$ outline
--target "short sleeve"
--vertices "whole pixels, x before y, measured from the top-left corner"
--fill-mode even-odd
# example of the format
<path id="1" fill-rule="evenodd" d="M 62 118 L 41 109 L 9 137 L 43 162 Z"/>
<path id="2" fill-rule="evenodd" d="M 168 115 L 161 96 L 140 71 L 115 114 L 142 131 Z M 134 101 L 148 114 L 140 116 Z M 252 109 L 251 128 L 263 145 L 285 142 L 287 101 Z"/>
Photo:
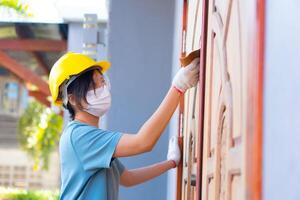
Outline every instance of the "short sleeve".
<path id="1" fill-rule="evenodd" d="M 116 165 L 120 175 L 122 174 L 125 169 L 125 167 L 118 158 L 115 159 Z"/>
<path id="2" fill-rule="evenodd" d="M 123 135 L 119 132 L 115 132 L 94 128 L 89 128 L 85 127 L 86 129 L 81 128 L 76 130 L 72 133 L 71 138 L 73 145 L 74 150 L 76 153 L 82 165 L 84 170 L 96 170 L 102 168 L 109 168 L 113 154 L 120 138 Z"/>

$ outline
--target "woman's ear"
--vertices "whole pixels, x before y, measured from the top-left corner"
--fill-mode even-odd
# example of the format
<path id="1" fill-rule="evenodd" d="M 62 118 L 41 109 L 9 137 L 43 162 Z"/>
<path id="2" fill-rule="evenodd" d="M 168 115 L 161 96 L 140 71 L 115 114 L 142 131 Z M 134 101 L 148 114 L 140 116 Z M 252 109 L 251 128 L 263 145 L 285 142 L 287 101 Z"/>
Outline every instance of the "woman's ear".
<path id="1" fill-rule="evenodd" d="M 72 94 L 68 94 L 68 100 L 73 107 L 75 107 L 76 106 L 76 102 L 74 96 Z"/>

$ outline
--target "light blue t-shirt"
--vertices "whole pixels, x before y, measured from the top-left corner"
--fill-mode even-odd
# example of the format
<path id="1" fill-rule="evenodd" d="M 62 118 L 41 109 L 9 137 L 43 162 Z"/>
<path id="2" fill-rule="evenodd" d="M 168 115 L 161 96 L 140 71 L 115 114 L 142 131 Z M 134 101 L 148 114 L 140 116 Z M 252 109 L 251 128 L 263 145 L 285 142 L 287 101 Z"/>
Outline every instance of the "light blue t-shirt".
<path id="1" fill-rule="evenodd" d="M 60 139 L 59 150 L 60 148 L 61 176 L 61 189 L 60 200 L 117 200 L 118 196 L 119 180 L 124 168 L 121 162 L 116 158 L 112 158 L 112 156 L 119 140 L 122 135 L 120 132 L 113 132 L 97 128 L 74 120 L 70 122 L 65 128 Z"/>

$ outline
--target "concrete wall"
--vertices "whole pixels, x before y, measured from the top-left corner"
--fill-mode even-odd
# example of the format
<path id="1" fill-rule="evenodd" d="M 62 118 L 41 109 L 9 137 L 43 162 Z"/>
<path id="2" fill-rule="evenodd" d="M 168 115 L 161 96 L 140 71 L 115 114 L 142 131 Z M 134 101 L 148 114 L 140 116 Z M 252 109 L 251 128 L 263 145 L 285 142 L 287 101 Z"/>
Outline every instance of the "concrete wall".
<path id="1" fill-rule="evenodd" d="M 263 199 L 268 200 L 279 200 L 283 199 L 294 200 L 300 199 L 300 152 L 299 148 L 300 144 L 300 131 L 299 127 L 300 123 L 300 63 L 299 59 L 300 55 L 300 33 L 299 18 L 300 2 L 296 0 L 288 0 L 284 1 L 276 0 L 269 0 L 266 5 L 266 60 L 264 72 L 264 133 L 263 176 Z"/>
<path id="2" fill-rule="evenodd" d="M 83 47 L 82 49 L 83 41 L 83 30 L 82 23 L 84 22 L 69 22 L 68 25 L 69 30 L 68 31 L 68 51 L 79 52 L 77 53 L 82 53 Z M 104 46 L 100 44 L 98 44 L 98 60 L 107 58 L 107 46 Z M 105 23 L 99 23 L 98 25 L 100 30 L 105 32 L 107 28 L 107 24 Z M 107 39 L 106 38 L 105 43 L 107 43 Z"/>
<path id="3" fill-rule="evenodd" d="M 162 100 L 170 86 L 172 74 L 172 67 L 174 19 L 174 8 L 175 2 L 171 0 L 167 0 L 163 1 L 157 0 L 148 1 L 144 0 L 111 0 L 110 5 L 108 29 L 109 30 L 108 55 L 109 59 L 112 63 L 112 67 L 109 73 L 112 86 L 112 107 L 108 114 L 107 123 L 108 129 L 131 133 L 136 133 L 146 120 L 151 116 Z M 167 173 L 157 178 L 146 183 L 130 188 L 120 188 L 119 200 L 141 200 L 166 200 L 167 191 Z M 168 128 L 156 145 L 152 152 L 137 156 L 121 159 L 128 169 L 140 167 L 158 162 L 166 159 L 168 140 Z"/>
<path id="4" fill-rule="evenodd" d="M 179 69 L 180 63 L 178 58 L 180 57 L 181 51 L 181 45 L 182 23 L 182 19 L 183 1 L 174 1 L 175 5 L 174 10 L 174 21 L 173 34 L 174 32 L 173 41 L 173 47 L 172 68 L 172 77 L 174 77 L 176 73 Z M 167 198 L 168 200 L 172 200 L 176 199 L 176 183 L 177 181 L 176 176 L 177 178 L 176 170 L 170 170 L 168 171 L 167 192 Z M 173 116 L 170 122 L 169 131 L 169 136 L 171 136 L 175 134 L 177 135 L 178 129 L 178 109 L 177 111 Z"/>
<path id="5" fill-rule="evenodd" d="M 82 52 L 83 36 L 83 34 L 82 23 L 74 23 L 70 22 L 68 26 L 69 30 L 68 31 L 68 51 L 72 51 L 80 53 Z"/>

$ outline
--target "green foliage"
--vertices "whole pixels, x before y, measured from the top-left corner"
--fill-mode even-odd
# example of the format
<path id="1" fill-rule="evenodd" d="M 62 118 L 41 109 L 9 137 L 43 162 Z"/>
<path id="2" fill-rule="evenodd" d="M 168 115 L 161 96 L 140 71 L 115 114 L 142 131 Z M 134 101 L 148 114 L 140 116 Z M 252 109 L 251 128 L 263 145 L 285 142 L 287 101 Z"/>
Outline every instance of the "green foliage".
<path id="1" fill-rule="evenodd" d="M 36 170 L 41 168 L 47 170 L 49 165 L 49 158 L 52 151 L 56 149 L 62 129 L 63 125 L 63 120 L 61 116 L 55 113 L 49 108 L 36 101 L 31 101 L 20 118 L 19 121 L 18 126 L 19 140 L 22 148 L 33 158 L 35 163 L 34 167 Z"/>
<path id="2" fill-rule="evenodd" d="M 23 3 L 19 0 L 0 0 L 0 6 L 2 7 L 6 7 L 6 8 L 15 10 L 17 13 L 25 16 L 31 15 L 30 13 L 29 15 L 28 9 L 28 5 Z"/>
<path id="3" fill-rule="evenodd" d="M 3 200 L 58 200 L 59 198 L 59 192 L 57 191 L 45 191 L 47 190 L 39 191 L 29 191 L 18 189 L 1 189 L 0 192 L 0 199 Z"/>

